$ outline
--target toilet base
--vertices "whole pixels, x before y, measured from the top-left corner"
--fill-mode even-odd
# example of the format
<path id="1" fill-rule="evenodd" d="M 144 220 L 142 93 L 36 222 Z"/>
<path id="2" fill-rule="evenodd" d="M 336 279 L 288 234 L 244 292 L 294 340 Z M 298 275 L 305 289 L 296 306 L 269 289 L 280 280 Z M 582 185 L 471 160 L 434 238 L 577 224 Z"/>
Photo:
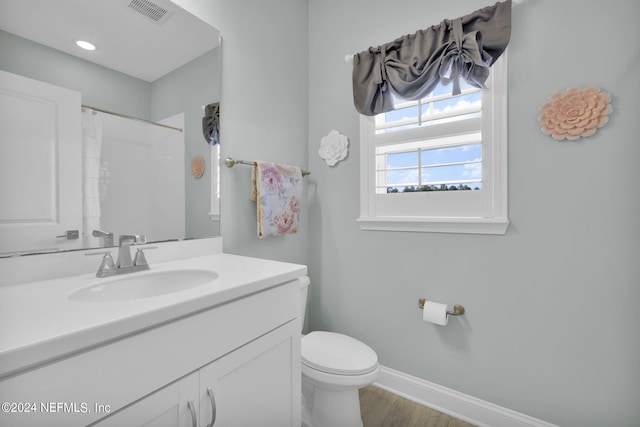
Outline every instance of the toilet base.
<path id="1" fill-rule="evenodd" d="M 302 423 L 303 427 L 362 427 L 358 387 L 349 387 L 338 389 L 334 387 L 324 388 L 316 382 L 303 376 L 303 406 Z"/>

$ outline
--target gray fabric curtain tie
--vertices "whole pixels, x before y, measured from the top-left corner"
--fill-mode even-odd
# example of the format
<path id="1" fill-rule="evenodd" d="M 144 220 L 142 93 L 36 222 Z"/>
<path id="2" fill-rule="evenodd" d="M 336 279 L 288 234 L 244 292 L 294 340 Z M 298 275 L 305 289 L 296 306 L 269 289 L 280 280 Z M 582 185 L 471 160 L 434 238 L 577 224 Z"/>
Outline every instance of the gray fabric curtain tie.
<path id="1" fill-rule="evenodd" d="M 454 20 L 447 20 L 428 28 L 354 55 L 352 76 L 354 103 L 356 110 L 362 114 L 371 116 L 394 109 L 392 94 L 402 99 L 414 100 L 423 98 L 433 91 L 439 83 L 446 85 L 452 82 L 452 92 L 455 96 L 461 93 L 460 77 L 474 87 L 483 88 L 489 74 L 489 69 L 505 50 L 510 38 L 511 26 L 511 0 L 506 0 Z"/>
<path id="2" fill-rule="evenodd" d="M 354 75 L 354 93 L 357 86 L 362 92 L 360 99 L 367 105 L 362 108 L 368 111 L 390 111 L 394 107 L 388 85 L 388 78 L 385 64 L 387 57 L 383 46 L 378 47 L 372 47 L 362 54 L 354 55 L 354 64 L 360 64 L 361 73 Z"/>
<path id="3" fill-rule="evenodd" d="M 482 42 L 482 35 L 477 30 L 464 35 L 462 27 L 462 17 L 451 21 L 453 40 L 447 44 L 442 57 L 439 69 L 440 84 L 447 85 L 453 82 L 452 94 L 457 95 L 461 94 L 460 77 L 473 86 L 480 88 L 484 88 L 484 84 L 489 74 L 489 68 L 491 63 L 492 57 L 483 51 Z"/>
<path id="4" fill-rule="evenodd" d="M 374 83 L 378 85 L 378 89 L 381 95 L 376 100 L 375 104 L 377 109 L 382 109 L 384 102 L 384 93 L 388 90 L 387 83 L 387 76 L 385 62 L 385 51 L 380 47 L 376 47 L 378 48 L 374 48 L 375 54 L 375 60 L 377 63 L 374 69 Z"/>
<path id="5" fill-rule="evenodd" d="M 375 59 L 377 63 L 374 73 L 374 82 L 377 84 L 383 84 L 384 88 L 381 90 L 386 90 L 386 73 L 384 61 L 385 60 L 385 56 L 381 47 L 371 49 L 376 54 Z"/>

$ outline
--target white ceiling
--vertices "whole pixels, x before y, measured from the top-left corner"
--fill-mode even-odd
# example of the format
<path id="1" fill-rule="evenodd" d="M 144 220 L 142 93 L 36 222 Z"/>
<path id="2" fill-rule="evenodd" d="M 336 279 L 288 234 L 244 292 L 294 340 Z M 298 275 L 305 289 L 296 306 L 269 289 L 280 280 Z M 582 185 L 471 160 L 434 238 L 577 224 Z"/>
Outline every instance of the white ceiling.
<path id="1" fill-rule="evenodd" d="M 0 0 L 0 29 L 47 46 L 150 82 L 211 50 L 219 44 L 219 31 L 167 0 Z M 131 10 L 128 6 L 133 2 L 152 3 L 168 11 L 164 18 L 156 22 Z M 89 41 L 98 47 L 91 52 L 78 48 L 74 42 L 79 39 Z"/>

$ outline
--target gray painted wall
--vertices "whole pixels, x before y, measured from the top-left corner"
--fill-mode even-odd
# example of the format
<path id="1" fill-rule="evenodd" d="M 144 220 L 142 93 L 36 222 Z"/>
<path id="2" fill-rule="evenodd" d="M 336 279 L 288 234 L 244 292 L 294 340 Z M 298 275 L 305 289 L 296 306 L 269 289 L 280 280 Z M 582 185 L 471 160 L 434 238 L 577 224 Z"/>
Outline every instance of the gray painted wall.
<path id="1" fill-rule="evenodd" d="M 511 224 L 505 236 L 491 236 L 361 231 L 355 221 L 359 214 L 359 120 L 351 99 L 351 65 L 344 63 L 343 55 L 360 51 L 493 3 L 484 0 L 436 1 L 412 0 L 309 0 L 309 165 L 318 184 L 312 201 L 310 252 L 311 289 L 310 328 L 340 331 L 361 339 L 377 350 L 381 364 L 562 426 L 640 426 L 640 314 L 636 307 L 640 300 L 640 214 L 638 114 L 640 107 L 640 54 L 638 16 L 640 5 L 636 0 L 590 1 L 557 1 L 529 0 L 513 7 L 513 28 L 509 51 L 509 202 Z M 613 95 L 614 112 L 608 125 L 592 137 L 576 143 L 557 142 L 541 134 L 537 120 L 539 108 L 549 96 L 572 85 L 583 86 L 594 84 Z M 416 303 L 419 297 L 466 306 L 468 313 L 443 328 L 423 322 Z M 352 149 L 346 161 L 330 169 L 315 154 L 321 137 L 334 128 L 349 136 Z"/>
<path id="2" fill-rule="evenodd" d="M 186 237 L 207 237 L 219 235 L 219 221 L 211 221 L 209 217 L 211 198 L 211 181 L 210 148 L 203 136 L 202 129 L 203 105 L 220 101 L 220 47 L 210 51 L 157 80 L 152 83 L 151 104 L 151 120 L 160 120 L 184 112 L 185 125 L 184 129 L 186 185 Z M 205 159 L 205 174 L 199 179 L 194 179 L 191 175 L 191 162 L 194 157 L 199 155 Z"/>
<path id="3" fill-rule="evenodd" d="M 513 8 L 513 36 L 509 47 L 509 185 L 511 226 L 505 236 L 364 232 L 357 226 L 359 179 L 358 116 L 351 103 L 350 65 L 344 62 L 344 54 L 356 52 L 488 5 L 486 1 L 350 0 L 179 0 L 181 4 L 222 31 L 223 43 L 223 154 L 245 159 L 265 158 L 308 166 L 314 174 L 307 179 L 308 213 L 301 235 L 260 240 L 255 237 L 255 206 L 248 200 L 249 172 L 239 166 L 223 171 L 222 231 L 226 251 L 309 264 L 311 279 L 310 328 L 345 332 L 372 345 L 384 365 L 562 426 L 636 426 L 640 424 L 640 336 L 637 332 L 640 316 L 636 306 L 640 299 L 640 231 L 637 219 L 640 209 L 637 124 L 640 90 L 638 77 L 640 29 L 634 22 L 640 11 L 636 0 L 588 1 L 570 0 L 560 1 L 529 0 Z M 578 143 L 558 143 L 541 134 L 536 119 L 540 105 L 557 90 L 594 83 L 613 95 L 614 113 L 609 124 L 594 136 Z M 469 312 L 444 328 L 422 322 L 416 301 L 422 296 L 443 302 L 464 304 Z M 349 136 L 352 150 L 346 161 L 331 169 L 316 156 L 320 138 L 334 128 Z"/>
<path id="4" fill-rule="evenodd" d="M 0 30 L 0 69 L 81 92 L 83 104 L 146 119 L 150 118 L 150 109 L 151 83 L 147 82 L 64 53 Z"/>
<path id="5" fill-rule="evenodd" d="M 220 30 L 222 38 L 221 147 L 222 159 L 227 156 L 245 160 L 266 160 L 298 165 L 306 169 L 308 156 L 308 45 L 307 2 L 299 0 L 176 0 L 178 4 Z M 312 225 L 309 221 L 309 209 L 303 209 L 301 231 L 295 235 L 258 239 L 256 229 L 256 204 L 249 200 L 251 167 L 239 165 L 230 169 L 222 167 L 221 233 L 224 239 L 225 252 L 305 264 L 309 264 L 308 249 Z M 307 179 L 306 195 L 312 194 L 315 186 L 313 179 Z"/>

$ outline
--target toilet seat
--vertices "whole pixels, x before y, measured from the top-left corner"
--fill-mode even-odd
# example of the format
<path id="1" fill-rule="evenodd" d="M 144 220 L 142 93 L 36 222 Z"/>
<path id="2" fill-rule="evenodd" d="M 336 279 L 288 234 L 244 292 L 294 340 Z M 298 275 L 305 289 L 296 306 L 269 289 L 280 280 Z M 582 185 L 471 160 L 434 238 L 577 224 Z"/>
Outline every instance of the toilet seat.
<path id="1" fill-rule="evenodd" d="M 350 376 L 357 375 L 364 375 L 375 371 L 378 367 L 378 361 L 377 354 L 367 345 L 349 336 L 337 333 L 320 331 L 313 331 L 302 338 L 301 356 L 303 365 L 315 370 L 329 374 Z"/>

